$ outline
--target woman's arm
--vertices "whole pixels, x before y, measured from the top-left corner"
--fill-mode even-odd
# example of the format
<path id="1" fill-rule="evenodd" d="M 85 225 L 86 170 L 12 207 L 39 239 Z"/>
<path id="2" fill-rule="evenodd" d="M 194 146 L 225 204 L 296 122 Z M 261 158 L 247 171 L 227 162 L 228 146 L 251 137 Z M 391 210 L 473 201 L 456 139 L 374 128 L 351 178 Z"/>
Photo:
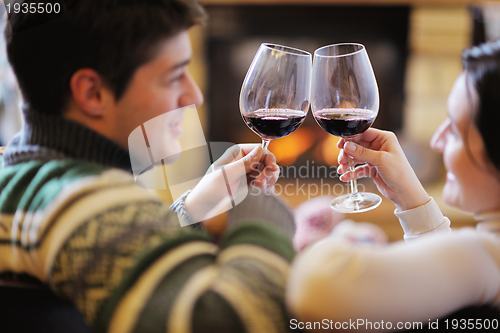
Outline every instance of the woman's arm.
<path id="1" fill-rule="evenodd" d="M 395 244 L 379 248 L 367 247 L 358 247 L 332 239 L 324 241 L 298 255 L 293 264 L 287 288 L 287 302 L 294 315 L 301 321 L 321 321 L 325 319 L 340 322 L 361 320 L 375 322 L 390 322 L 395 328 L 398 322 L 421 322 L 425 325 L 430 320 L 442 317 L 463 307 L 498 302 L 500 283 L 499 259 L 493 255 L 500 250 L 499 240 L 487 235 L 480 235 L 471 228 L 451 234 L 434 233 L 409 243 L 399 242 Z"/>
<path id="2" fill-rule="evenodd" d="M 407 241 L 415 239 L 421 236 L 426 235 L 432 232 L 451 232 L 450 224 L 450 220 L 443 215 L 433 198 L 431 198 L 427 203 L 419 207 L 400 212 L 395 209 L 395 214 L 399 220 L 404 232 L 404 239 Z"/>

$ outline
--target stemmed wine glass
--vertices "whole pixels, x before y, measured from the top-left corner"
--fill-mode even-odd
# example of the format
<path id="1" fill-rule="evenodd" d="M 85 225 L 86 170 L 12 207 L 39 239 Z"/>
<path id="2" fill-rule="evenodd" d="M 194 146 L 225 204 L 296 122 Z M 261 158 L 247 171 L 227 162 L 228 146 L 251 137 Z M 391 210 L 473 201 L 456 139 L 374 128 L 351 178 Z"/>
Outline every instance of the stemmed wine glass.
<path id="1" fill-rule="evenodd" d="M 248 127 L 262 138 L 262 147 L 266 150 L 271 140 L 283 137 L 293 132 L 303 123 L 310 105 L 310 96 L 312 57 L 308 52 L 293 48 L 274 44 L 263 43 L 258 50 L 245 77 L 241 90 L 239 102 L 241 115 Z"/>
<path id="2" fill-rule="evenodd" d="M 364 45 L 353 43 L 345 43 L 325 46 L 316 50 L 314 55 L 312 91 L 312 110 L 314 118 L 321 127 L 329 133 L 343 138 L 348 141 L 356 141 L 356 136 L 369 128 L 377 116 L 379 105 L 379 94 L 377 84 L 371 64 Z M 378 207 L 382 201 L 381 197 L 373 193 L 357 192 L 357 181 L 351 177 L 351 193 L 342 195 L 334 199 L 331 203 L 331 208 L 339 212 L 348 213 L 364 212 Z M 349 172 L 353 173 L 355 165 L 353 160 L 349 157 Z"/>

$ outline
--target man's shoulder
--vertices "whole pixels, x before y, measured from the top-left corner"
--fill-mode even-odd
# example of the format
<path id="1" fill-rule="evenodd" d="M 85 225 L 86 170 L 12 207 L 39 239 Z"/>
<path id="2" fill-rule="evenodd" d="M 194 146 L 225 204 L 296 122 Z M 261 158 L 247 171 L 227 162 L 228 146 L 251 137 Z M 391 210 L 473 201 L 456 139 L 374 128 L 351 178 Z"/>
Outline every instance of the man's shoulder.
<path id="1" fill-rule="evenodd" d="M 165 226 L 179 227 L 179 223 L 172 215 L 168 207 L 152 193 L 136 185 L 133 177 L 130 173 L 114 168 L 107 168 L 100 165 L 83 161 L 31 161 L 24 164 L 17 164 L 0 170 L 0 225 L 4 226 L 6 230 L 0 230 L 0 240 L 9 238 L 12 233 L 12 228 L 22 225 L 23 232 L 17 233 L 20 244 L 27 240 L 21 235 L 38 234 L 32 239 L 34 246 L 41 246 L 50 234 L 57 234 L 56 238 L 61 244 L 70 238 L 70 234 L 91 226 L 106 226 L 107 230 L 129 230 L 133 225 L 155 221 L 162 221 Z M 55 245 L 53 238 L 50 244 Z"/>
<path id="2" fill-rule="evenodd" d="M 135 185 L 132 175 L 124 171 L 108 168 L 92 162 L 77 160 L 59 160 L 45 161 L 36 160 L 17 164 L 0 169 L 0 208 L 3 213 L 13 213 L 19 210 L 26 212 L 36 210 L 41 211 L 58 197 L 74 198 L 90 192 L 97 192 L 107 189 Z"/>

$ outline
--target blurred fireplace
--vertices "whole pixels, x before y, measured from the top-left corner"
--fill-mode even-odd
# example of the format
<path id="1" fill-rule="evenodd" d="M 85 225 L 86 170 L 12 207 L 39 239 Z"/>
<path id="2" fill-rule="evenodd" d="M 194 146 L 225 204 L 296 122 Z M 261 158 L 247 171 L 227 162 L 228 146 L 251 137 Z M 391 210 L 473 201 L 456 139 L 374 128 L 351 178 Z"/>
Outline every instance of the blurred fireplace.
<path id="1" fill-rule="evenodd" d="M 403 122 L 404 80 L 408 48 L 408 28 L 410 8 L 406 6 L 215 6 L 206 5 L 210 18 L 206 33 L 206 43 L 209 67 L 208 72 L 206 103 L 210 115 L 208 119 L 208 141 L 245 142 L 260 142 L 260 138 L 245 125 L 240 115 L 238 99 L 241 85 L 255 53 L 262 42 L 270 42 L 303 49 L 313 53 L 316 48 L 329 44 L 345 42 L 358 42 L 366 46 L 378 82 L 380 94 L 380 110 L 373 127 L 395 131 L 401 130 Z M 318 126 L 309 112 L 304 124 L 291 135 L 271 142 L 270 149 L 277 157 L 279 163 L 284 166 L 291 165 L 298 167 L 315 163 L 315 165 L 336 166 L 338 152 L 335 145 L 338 139 L 326 133 Z"/>

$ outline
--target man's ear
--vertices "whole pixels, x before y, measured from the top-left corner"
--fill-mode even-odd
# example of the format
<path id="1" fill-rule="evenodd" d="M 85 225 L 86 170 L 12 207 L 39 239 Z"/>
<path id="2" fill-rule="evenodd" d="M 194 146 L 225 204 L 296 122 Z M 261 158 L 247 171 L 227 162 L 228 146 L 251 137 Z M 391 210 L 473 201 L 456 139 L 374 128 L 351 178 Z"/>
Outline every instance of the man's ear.
<path id="1" fill-rule="evenodd" d="M 73 74 L 70 80 L 70 87 L 72 96 L 74 101 L 78 107 L 78 109 L 86 115 L 94 118 L 98 118 L 102 116 L 108 103 L 110 103 L 113 95 L 105 85 L 100 75 L 94 70 L 85 68 L 77 71 Z"/>

